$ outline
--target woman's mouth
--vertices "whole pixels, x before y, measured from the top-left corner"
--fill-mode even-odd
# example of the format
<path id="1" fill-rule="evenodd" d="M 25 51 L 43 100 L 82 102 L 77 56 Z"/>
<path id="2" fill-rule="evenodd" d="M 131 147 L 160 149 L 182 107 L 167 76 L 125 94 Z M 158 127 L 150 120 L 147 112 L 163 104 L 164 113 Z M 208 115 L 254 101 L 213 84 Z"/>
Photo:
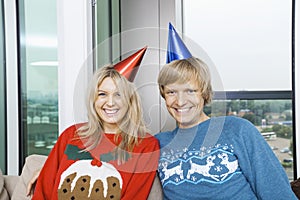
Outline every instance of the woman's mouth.
<path id="1" fill-rule="evenodd" d="M 117 113 L 119 109 L 104 109 L 104 112 L 109 115 L 112 115 Z"/>

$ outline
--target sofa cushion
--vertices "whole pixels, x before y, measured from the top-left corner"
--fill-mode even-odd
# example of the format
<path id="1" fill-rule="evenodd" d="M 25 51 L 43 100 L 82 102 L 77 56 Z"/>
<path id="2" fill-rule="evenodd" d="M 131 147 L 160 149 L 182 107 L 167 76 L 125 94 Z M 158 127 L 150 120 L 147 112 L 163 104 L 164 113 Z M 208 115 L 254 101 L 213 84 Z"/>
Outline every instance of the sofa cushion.
<path id="1" fill-rule="evenodd" d="M 27 157 L 26 156 L 25 164 L 24 164 L 20 178 L 12 195 L 12 200 L 28 200 L 31 198 L 27 196 L 26 195 L 26 191 L 28 182 L 30 181 L 36 171 L 41 169 L 43 166 L 47 158 L 47 156 L 33 154 Z"/>
<path id="2" fill-rule="evenodd" d="M 4 186 L 7 192 L 9 197 L 11 197 L 16 186 L 16 185 L 18 182 L 20 178 L 20 176 L 14 175 L 6 175 L 2 176 L 4 177 Z"/>
<path id="3" fill-rule="evenodd" d="M 156 176 L 153 183 L 150 193 L 147 200 L 162 200 L 163 198 L 162 188 L 158 175 L 156 175 Z"/>
<path id="4" fill-rule="evenodd" d="M 9 200 L 9 197 L 5 187 L 4 186 L 4 179 L 1 169 L 0 170 L 0 200 Z"/>

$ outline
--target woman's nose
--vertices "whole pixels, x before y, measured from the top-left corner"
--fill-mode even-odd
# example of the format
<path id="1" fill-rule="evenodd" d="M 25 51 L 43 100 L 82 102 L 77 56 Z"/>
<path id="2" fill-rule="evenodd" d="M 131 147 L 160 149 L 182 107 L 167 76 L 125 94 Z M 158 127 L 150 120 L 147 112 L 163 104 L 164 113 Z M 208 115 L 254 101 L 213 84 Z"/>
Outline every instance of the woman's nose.
<path id="1" fill-rule="evenodd" d="M 109 95 L 108 98 L 107 103 L 108 105 L 113 106 L 115 102 L 114 97 L 114 95 Z"/>

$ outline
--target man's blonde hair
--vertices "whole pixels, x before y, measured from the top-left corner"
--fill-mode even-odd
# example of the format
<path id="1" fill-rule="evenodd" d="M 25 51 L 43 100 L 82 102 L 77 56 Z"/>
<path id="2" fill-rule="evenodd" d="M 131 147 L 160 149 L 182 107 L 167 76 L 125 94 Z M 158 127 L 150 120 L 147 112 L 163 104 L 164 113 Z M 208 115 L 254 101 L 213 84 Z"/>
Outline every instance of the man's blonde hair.
<path id="1" fill-rule="evenodd" d="M 211 82 L 211 78 L 209 70 L 207 65 L 201 60 L 192 56 L 191 58 L 179 60 L 172 61 L 171 63 L 164 65 L 160 71 L 158 78 L 159 89 L 162 97 L 165 98 L 164 93 L 164 87 L 169 84 L 177 83 L 181 84 L 186 83 L 192 80 L 196 81 L 199 87 L 202 96 L 204 100 L 204 106 L 210 103 L 212 99 L 213 94 Z"/>

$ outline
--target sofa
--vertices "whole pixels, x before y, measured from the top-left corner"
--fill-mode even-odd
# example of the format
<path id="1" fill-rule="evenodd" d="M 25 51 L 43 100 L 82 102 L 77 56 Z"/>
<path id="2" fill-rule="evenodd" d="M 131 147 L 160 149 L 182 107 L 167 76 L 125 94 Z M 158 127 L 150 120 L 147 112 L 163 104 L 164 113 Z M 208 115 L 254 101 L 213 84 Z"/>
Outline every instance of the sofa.
<path id="1" fill-rule="evenodd" d="M 26 195 L 26 190 L 27 184 L 31 179 L 32 178 L 34 173 L 42 167 L 47 158 L 47 156 L 39 155 L 34 154 L 27 157 L 20 176 L 8 175 L 3 175 L 1 169 L 0 170 L 0 200 L 30 200 L 31 198 L 27 196 Z M 157 176 L 156 176 L 155 180 L 154 180 L 152 188 L 148 198 L 148 200 L 159 200 L 163 199 L 162 196 L 162 191 L 160 182 Z"/>

